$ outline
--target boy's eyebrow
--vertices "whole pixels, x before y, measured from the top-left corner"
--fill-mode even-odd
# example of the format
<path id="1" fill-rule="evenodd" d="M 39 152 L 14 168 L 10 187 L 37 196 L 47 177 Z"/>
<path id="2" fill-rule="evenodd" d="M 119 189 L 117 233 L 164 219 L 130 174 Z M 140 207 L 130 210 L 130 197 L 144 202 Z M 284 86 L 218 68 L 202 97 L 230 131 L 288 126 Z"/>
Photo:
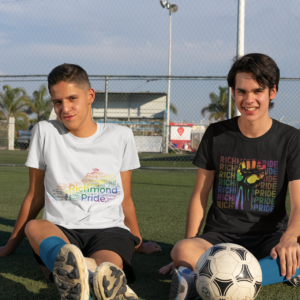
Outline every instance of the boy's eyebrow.
<path id="1" fill-rule="evenodd" d="M 262 91 L 266 89 L 266 87 L 261 87 L 253 89 L 250 91 Z M 234 89 L 240 91 L 245 92 L 246 90 L 241 88 L 238 88 Z"/>

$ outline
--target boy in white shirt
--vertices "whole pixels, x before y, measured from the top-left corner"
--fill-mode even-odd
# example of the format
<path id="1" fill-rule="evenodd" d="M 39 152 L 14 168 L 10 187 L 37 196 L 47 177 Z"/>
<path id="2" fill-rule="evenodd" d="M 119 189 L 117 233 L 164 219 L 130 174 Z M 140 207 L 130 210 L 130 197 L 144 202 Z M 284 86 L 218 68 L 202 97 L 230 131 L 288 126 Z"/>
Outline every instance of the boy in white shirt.
<path id="1" fill-rule="evenodd" d="M 131 182 L 132 170 L 140 166 L 132 131 L 128 128 L 112 124 L 97 124 L 92 120 L 91 107 L 95 97 L 95 92 L 90 86 L 87 74 L 79 65 L 63 64 L 53 69 L 48 77 L 48 87 L 58 121 L 41 121 L 33 128 L 28 158 L 26 164 L 29 168 L 30 184 L 12 234 L 6 245 L 0 249 L 0 257 L 8 255 L 14 252 L 26 234 L 40 264 L 47 267 L 53 274 L 54 282 L 62 299 L 86 300 L 91 299 L 105 300 L 138 299 L 136 295 L 127 285 L 127 279 L 132 282 L 134 278 L 131 262 L 133 252 L 149 253 L 161 251 L 160 246 L 153 242 L 143 243 L 139 230 L 134 206 L 131 194 Z M 84 257 L 91 257 L 98 266 L 95 272 L 88 271 Z M 44 206 L 43 220 L 34 219 Z"/>

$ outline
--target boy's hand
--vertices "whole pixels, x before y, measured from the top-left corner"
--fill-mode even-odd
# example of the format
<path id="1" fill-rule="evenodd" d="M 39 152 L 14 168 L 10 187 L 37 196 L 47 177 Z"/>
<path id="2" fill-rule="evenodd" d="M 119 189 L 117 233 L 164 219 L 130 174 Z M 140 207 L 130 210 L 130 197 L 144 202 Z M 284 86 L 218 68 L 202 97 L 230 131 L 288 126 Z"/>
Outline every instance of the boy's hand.
<path id="1" fill-rule="evenodd" d="M 134 251 L 138 253 L 149 254 L 157 252 L 161 252 L 162 250 L 160 246 L 157 243 L 149 241 L 149 242 L 144 243 L 142 242 Z"/>
<path id="2" fill-rule="evenodd" d="M 12 251 L 9 250 L 7 246 L 2 246 L 4 247 L 0 247 L 0 257 L 4 257 L 9 255 L 12 254 Z"/>
<path id="3" fill-rule="evenodd" d="M 296 238 L 292 237 L 284 237 L 284 235 L 281 239 L 279 244 L 278 244 L 272 249 L 270 254 L 273 259 L 276 259 L 279 255 L 280 263 L 281 276 L 286 276 L 287 279 L 291 279 L 291 277 L 295 275 L 297 267 L 298 269 L 300 265 L 300 246 L 298 243 Z"/>
<path id="4" fill-rule="evenodd" d="M 159 273 L 163 274 L 167 274 L 169 271 L 171 275 L 172 273 L 173 275 L 173 272 L 175 268 L 175 265 L 172 261 L 171 263 L 163 267 L 159 270 Z"/>

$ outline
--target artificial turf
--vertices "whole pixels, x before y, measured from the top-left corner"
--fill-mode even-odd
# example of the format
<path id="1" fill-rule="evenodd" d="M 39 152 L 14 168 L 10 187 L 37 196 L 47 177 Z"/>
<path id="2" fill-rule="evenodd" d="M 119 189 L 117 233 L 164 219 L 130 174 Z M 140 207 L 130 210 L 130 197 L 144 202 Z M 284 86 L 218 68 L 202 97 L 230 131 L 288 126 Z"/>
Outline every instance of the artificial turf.
<path id="1" fill-rule="evenodd" d="M 150 255 L 134 254 L 133 262 L 137 278 L 135 283 L 130 286 L 139 295 L 140 299 L 151 300 L 168 299 L 169 288 L 171 279 L 171 275 L 160 275 L 157 270 L 170 262 L 170 252 L 174 244 L 184 236 L 187 206 L 195 182 L 196 170 L 134 170 L 132 181 L 132 193 L 136 208 L 141 233 L 144 239 L 154 241 L 160 244 L 163 252 Z M 32 255 L 28 241 L 25 239 L 14 254 L 4 258 L 0 258 L 0 300 L 23 299 L 60 299 L 55 286 L 45 280 Z M 28 187 L 28 171 L 26 167 L 0 167 L 0 246 L 4 245 L 10 236 L 22 202 Z M 256 299 L 261 300 L 296 300 L 300 299 L 300 290 L 287 284 L 276 284 L 269 286 L 263 287 Z M 287 211 L 291 210 L 287 201 Z"/>

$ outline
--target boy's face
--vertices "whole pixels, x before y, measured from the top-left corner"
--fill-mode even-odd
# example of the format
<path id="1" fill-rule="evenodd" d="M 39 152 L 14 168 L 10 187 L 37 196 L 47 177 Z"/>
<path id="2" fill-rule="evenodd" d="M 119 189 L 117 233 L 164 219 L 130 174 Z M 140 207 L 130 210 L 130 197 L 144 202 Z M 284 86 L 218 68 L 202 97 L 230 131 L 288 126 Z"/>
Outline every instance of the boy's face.
<path id="1" fill-rule="evenodd" d="M 94 90 L 88 87 L 80 87 L 74 83 L 69 83 L 63 81 L 58 83 L 51 87 L 50 92 L 51 97 L 53 104 L 54 110 L 58 118 L 67 128 L 71 133 L 75 133 L 83 130 L 92 121 L 91 110 L 91 104 L 93 103 L 95 96 Z"/>
<path id="2" fill-rule="evenodd" d="M 241 114 L 241 118 L 248 121 L 252 122 L 258 120 L 262 120 L 268 116 L 270 98 L 272 101 L 275 97 L 277 92 L 275 85 L 271 90 L 267 87 L 262 88 L 256 81 L 254 74 L 250 73 L 237 73 L 236 78 L 235 89 L 232 89 L 232 93 L 237 107 Z"/>

